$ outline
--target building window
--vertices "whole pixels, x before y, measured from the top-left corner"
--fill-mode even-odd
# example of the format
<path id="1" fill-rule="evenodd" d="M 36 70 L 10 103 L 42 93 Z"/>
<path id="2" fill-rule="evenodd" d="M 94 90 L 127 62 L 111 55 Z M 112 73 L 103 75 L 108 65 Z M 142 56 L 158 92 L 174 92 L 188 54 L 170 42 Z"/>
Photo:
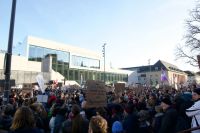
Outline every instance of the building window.
<path id="1" fill-rule="evenodd" d="M 37 61 L 36 56 L 37 58 L 37 53 L 35 52 L 37 52 L 35 47 L 31 46 L 29 48 L 29 60 L 32 61 Z"/>
<path id="2" fill-rule="evenodd" d="M 72 55 L 72 65 L 76 66 L 83 67 L 91 68 L 100 69 L 100 60 L 88 58 L 74 55 Z"/>
<path id="3" fill-rule="evenodd" d="M 67 52 L 56 50 L 46 48 L 42 47 L 41 47 L 30 45 L 29 50 L 29 55 L 28 60 L 31 61 L 36 61 L 41 62 L 43 58 L 47 55 L 54 55 L 54 56 L 56 59 L 58 63 L 62 64 L 63 62 L 68 63 L 69 63 L 69 52 Z"/>
<path id="4" fill-rule="evenodd" d="M 29 50 L 29 55 L 28 60 L 30 61 L 34 61 L 41 62 L 43 58 L 47 56 L 47 55 L 51 55 L 52 57 L 52 69 L 57 72 L 58 72 L 63 75 L 68 76 L 65 73 L 65 71 L 69 69 L 69 52 L 67 52 L 56 50 L 46 48 L 42 47 L 41 47 L 30 45 Z"/>

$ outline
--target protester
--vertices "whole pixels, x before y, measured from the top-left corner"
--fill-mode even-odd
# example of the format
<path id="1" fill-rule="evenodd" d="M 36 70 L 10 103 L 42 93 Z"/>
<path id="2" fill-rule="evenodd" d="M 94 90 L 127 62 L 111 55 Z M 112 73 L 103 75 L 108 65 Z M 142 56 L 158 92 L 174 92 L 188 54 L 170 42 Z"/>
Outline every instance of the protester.
<path id="1" fill-rule="evenodd" d="M 192 118 L 187 116 L 186 113 L 186 109 L 187 109 L 193 105 L 194 104 L 192 100 L 192 93 L 188 92 L 182 92 L 184 93 L 177 94 L 175 98 L 175 107 L 178 113 L 178 115 L 176 127 L 176 132 L 178 132 L 191 128 L 191 124 Z"/>
<path id="2" fill-rule="evenodd" d="M 164 112 L 163 119 L 162 117 L 161 125 L 159 133 L 175 133 L 176 128 L 177 116 L 177 111 L 172 107 L 172 103 L 169 96 L 167 96 L 163 98 L 161 102 L 161 106 Z"/>
<path id="3" fill-rule="evenodd" d="M 199 127 L 200 125 L 200 88 L 195 88 L 192 93 L 192 97 L 195 102 L 194 105 L 193 105 L 189 108 L 186 110 L 186 114 L 190 117 L 192 117 L 192 121 L 191 125 L 193 125 L 190 127 L 194 128 L 195 127 Z M 194 130 L 196 131 L 192 131 L 192 133 L 199 133 L 200 131 L 200 130 Z"/>
<path id="4" fill-rule="evenodd" d="M 16 112 L 14 116 L 12 124 L 10 128 L 11 129 L 11 133 L 42 133 L 39 129 L 35 128 L 36 122 L 35 124 L 34 116 L 30 108 L 26 107 L 20 107 Z"/>
<path id="5" fill-rule="evenodd" d="M 7 130 L 9 130 L 10 126 L 11 126 L 13 117 L 12 114 L 14 111 L 13 106 L 10 104 L 9 104 L 5 106 L 1 117 L 0 118 L 0 129 Z"/>
<path id="6" fill-rule="evenodd" d="M 61 131 L 62 129 L 62 132 L 67 133 L 86 133 L 88 132 L 88 128 L 89 122 L 86 118 L 85 120 L 80 113 L 80 107 L 77 105 L 73 105 L 72 107 L 70 119 L 66 120 L 63 124 L 62 127 Z"/>
<path id="7" fill-rule="evenodd" d="M 58 106 L 57 114 L 56 114 L 54 122 L 54 131 L 53 129 L 54 132 L 52 133 L 59 133 L 59 131 L 63 122 L 65 121 L 65 115 L 67 111 L 67 108 L 65 108 Z"/>
<path id="8" fill-rule="evenodd" d="M 89 129 L 88 133 L 107 133 L 107 127 L 108 129 L 107 124 L 107 122 L 104 118 L 99 115 L 95 116 L 93 116 L 90 121 L 89 125 Z"/>
<path id="9" fill-rule="evenodd" d="M 137 133 L 139 129 L 139 124 L 138 119 L 136 115 L 135 108 L 133 105 L 134 104 L 128 104 L 125 108 L 125 117 L 123 121 L 123 128 L 125 132 L 126 133 Z"/>
<path id="10" fill-rule="evenodd" d="M 157 105 L 159 106 L 155 106 L 156 115 L 155 113 L 152 123 L 153 132 L 155 133 L 159 133 L 159 132 L 161 125 L 162 118 L 164 114 L 163 115 L 163 111 L 161 107 L 162 106 Z"/>
<path id="11" fill-rule="evenodd" d="M 34 116 L 36 123 L 37 128 L 41 129 L 39 130 L 44 130 L 44 132 L 46 131 L 47 133 L 48 129 L 48 125 L 47 127 L 48 123 L 47 118 L 47 113 L 44 108 L 42 104 L 40 103 L 32 103 L 34 104 L 30 105 L 30 109 L 31 108 L 34 115 Z"/>
<path id="12" fill-rule="evenodd" d="M 185 95 L 187 90 L 187 92 L 192 90 L 189 88 L 184 88 L 180 91 L 174 91 L 173 88 L 158 88 L 158 89 L 146 87 L 136 88 L 123 91 L 117 98 L 113 92 L 107 92 L 106 97 L 107 104 L 103 107 L 97 104 L 92 105 L 86 97 L 85 90 L 70 88 L 63 90 L 59 89 L 53 89 L 50 87 L 45 91 L 45 95 L 49 98 L 45 102 L 38 100 L 36 95 L 41 94 L 40 91 L 32 93 L 34 94 L 32 98 L 28 97 L 28 95 L 21 93 L 21 90 L 16 90 L 12 91 L 12 95 L 10 96 L 12 108 L 0 108 L 0 132 L 6 131 L 11 132 L 25 132 L 29 130 L 33 132 L 54 133 L 89 133 L 93 132 L 112 133 L 147 133 L 152 131 L 156 133 L 174 133 L 175 131 L 179 131 L 190 128 L 190 119 L 186 118 L 185 110 L 190 107 L 188 103 L 191 103 L 192 95 Z M 15 117 L 13 120 L 13 116 L 16 110 L 22 110 L 23 106 L 21 105 L 27 106 L 24 108 L 28 108 L 29 113 L 22 113 L 16 117 L 20 117 L 21 121 L 16 122 Z M 184 100 L 175 100 L 179 93 L 181 93 Z M 24 122 L 27 119 L 32 120 L 33 125 L 29 122 Z M 195 99 L 195 94 L 193 91 L 193 99 Z M 161 112 L 161 107 L 165 111 Z M 168 93 L 168 97 L 164 96 Z M 137 88 L 141 91 L 136 91 Z M 18 123 L 17 126 L 13 123 Z M 16 114 L 18 113 L 21 111 L 17 111 Z M 189 122 L 189 127 L 184 125 L 188 125 Z M 90 120 L 90 126 L 88 125 Z"/>
<path id="13" fill-rule="evenodd" d="M 138 115 L 139 119 L 138 117 L 139 123 L 139 133 L 151 133 L 152 129 L 151 130 L 150 116 L 149 112 L 146 110 L 140 110 L 140 112 L 138 112 Z"/>

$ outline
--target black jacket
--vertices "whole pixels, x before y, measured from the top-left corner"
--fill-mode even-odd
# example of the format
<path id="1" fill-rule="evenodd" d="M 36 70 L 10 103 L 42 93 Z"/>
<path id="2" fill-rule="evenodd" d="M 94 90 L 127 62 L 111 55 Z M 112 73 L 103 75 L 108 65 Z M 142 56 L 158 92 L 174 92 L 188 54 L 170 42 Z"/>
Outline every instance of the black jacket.
<path id="1" fill-rule="evenodd" d="M 123 128 L 125 131 L 125 133 L 138 133 L 139 129 L 139 125 L 137 116 L 133 113 L 134 114 L 128 114 L 128 116 L 124 119 L 123 124 Z"/>
<path id="2" fill-rule="evenodd" d="M 164 117 L 163 115 L 161 125 L 159 133 L 175 133 L 176 126 L 177 120 L 177 112 L 174 108 L 170 107 L 169 107 L 164 114 Z"/>

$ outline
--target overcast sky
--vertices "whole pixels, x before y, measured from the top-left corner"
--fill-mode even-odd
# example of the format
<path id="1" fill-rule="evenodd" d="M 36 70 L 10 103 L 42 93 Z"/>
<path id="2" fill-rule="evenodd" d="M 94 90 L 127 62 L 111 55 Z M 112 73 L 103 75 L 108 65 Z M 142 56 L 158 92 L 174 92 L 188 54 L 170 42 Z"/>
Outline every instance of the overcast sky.
<path id="1" fill-rule="evenodd" d="M 151 59 L 150 63 L 153 64 L 160 59 L 178 66 L 181 70 L 188 70 L 197 71 L 199 68 L 194 68 L 189 65 L 185 64 L 182 60 L 178 61 L 173 60 L 175 59 L 174 53 L 176 45 L 181 42 L 183 36 L 186 32 L 185 21 L 189 16 L 189 10 L 195 7 L 195 0 L 17 0 L 16 17 L 15 23 L 14 44 L 12 45 L 16 46 L 18 42 L 22 42 L 28 34 L 29 35 L 43 38 L 84 48 L 97 52 L 102 53 L 102 45 L 106 43 L 106 65 L 111 65 L 116 68 L 123 67 L 131 67 L 135 66 L 148 65 L 148 59 Z M 9 23 L 12 0 L 0 0 L 0 49 L 6 50 L 8 42 Z"/>

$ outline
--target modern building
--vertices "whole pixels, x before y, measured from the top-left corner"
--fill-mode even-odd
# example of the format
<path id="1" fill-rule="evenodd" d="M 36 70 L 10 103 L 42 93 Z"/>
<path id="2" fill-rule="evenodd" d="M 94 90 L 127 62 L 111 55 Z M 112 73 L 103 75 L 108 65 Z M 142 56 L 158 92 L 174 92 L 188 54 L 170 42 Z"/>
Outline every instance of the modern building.
<path id="1" fill-rule="evenodd" d="M 13 51 L 16 55 L 12 55 L 12 64 L 11 68 L 12 72 L 11 75 L 11 79 L 15 79 L 17 84 L 36 82 L 35 78 L 38 74 L 42 74 L 46 82 L 51 80 L 55 80 L 66 84 L 68 80 L 69 81 L 75 81 L 80 84 L 84 84 L 86 80 L 92 79 L 93 80 L 100 80 L 104 81 L 104 69 L 102 61 L 102 55 L 98 53 L 81 48 L 65 44 L 52 41 L 30 36 L 28 36 L 23 43 L 16 47 Z M 116 69 L 111 69 L 106 67 L 105 72 L 105 79 L 106 83 L 121 82 L 128 82 L 128 75 L 131 71 Z M 5 53 L 0 53 L 0 79 L 4 79 L 3 68 L 4 70 L 4 59 Z"/>
<path id="2" fill-rule="evenodd" d="M 168 63 L 164 61 L 158 60 L 155 64 L 151 65 L 134 67 L 124 68 L 121 69 L 134 71 L 130 74 L 128 78 L 129 80 L 129 84 L 136 84 L 149 85 L 153 86 L 160 85 L 164 84 L 173 86 L 176 88 L 180 85 L 185 83 L 187 80 L 187 74 L 181 70 L 176 66 L 172 64 Z"/>

